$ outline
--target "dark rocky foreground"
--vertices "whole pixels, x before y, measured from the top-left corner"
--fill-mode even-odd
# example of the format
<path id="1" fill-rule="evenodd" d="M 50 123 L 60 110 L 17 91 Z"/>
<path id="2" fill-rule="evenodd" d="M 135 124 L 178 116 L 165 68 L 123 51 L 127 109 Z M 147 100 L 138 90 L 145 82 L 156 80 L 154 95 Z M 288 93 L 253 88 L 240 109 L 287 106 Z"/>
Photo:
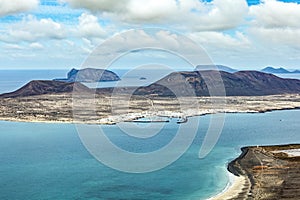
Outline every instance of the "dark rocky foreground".
<path id="1" fill-rule="evenodd" d="M 290 145 L 246 147 L 242 148 L 242 154 L 228 165 L 228 170 L 232 173 L 238 176 L 247 176 L 250 184 L 242 186 L 243 190 L 232 199 L 248 199 L 277 200 L 300 200 L 300 156 L 294 156 L 281 151 L 283 150 L 300 149 L 300 144 L 292 144 Z"/>

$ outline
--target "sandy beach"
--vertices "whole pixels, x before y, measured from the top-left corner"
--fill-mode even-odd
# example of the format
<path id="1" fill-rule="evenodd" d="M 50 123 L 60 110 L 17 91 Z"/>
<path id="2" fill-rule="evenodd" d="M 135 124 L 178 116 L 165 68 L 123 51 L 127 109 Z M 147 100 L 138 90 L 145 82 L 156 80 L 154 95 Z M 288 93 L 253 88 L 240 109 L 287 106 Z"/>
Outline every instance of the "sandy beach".
<path id="1" fill-rule="evenodd" d="M 242 193 L 246 190 L 249 189 L 250 186 L 248 178 L 244 176 L 236 176 L 230 173 L 228 173 L 229 178 L 229 182 L 225 189 L 220 193 L 215 196 L 208 199 L 206 200 L 225 200 L 235 198 L 241 193 Z"/>
<path id="2" fill-rule="evenodd" d="M 299 177 L 300 164 L 299 149 L 300 145 L 296 144 L 291 145 L 286 145 L 255 147 L 246 147 L 242 148 L 242 154 L 228 165 L 228 169 L 231 173 L 229 175 L 229 183 L 223 191 L 215 196 L 208 199 L 209 200 L 228 200 L 234 199 L 238 200 L 249 199 L 267 199 L 265 200 L 274 199 L 299 199 L 300 193 L 299 184 L 300 186 Z"/>

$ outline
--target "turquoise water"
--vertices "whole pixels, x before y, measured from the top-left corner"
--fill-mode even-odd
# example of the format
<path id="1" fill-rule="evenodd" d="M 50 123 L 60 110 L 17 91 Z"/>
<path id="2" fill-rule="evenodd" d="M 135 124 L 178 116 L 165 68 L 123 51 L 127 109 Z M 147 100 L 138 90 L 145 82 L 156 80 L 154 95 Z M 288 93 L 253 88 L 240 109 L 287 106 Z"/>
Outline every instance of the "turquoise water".
<path id="1" fill-rule="evenodd" d="M 263 145 L 293 143 L 300 143 L 300 117 L 300 110 L 291 110 L 257 114 L 226 114 L 226 122 L 222 134 L 217 144 L 211 153 L 203 159 L 198 159 L 198 152 L 203 140 L 210 119 L 209 115 L 200 117 L 200 126 L 197 136 L 188 151 L 179 159 L 169 166 L 159 171 L 145 174 L 130 174 L 116 171 L 105 166 L 94 159 L 86 150 L 79 139 L 74 124 L 52 124 L 32 123 L 0 122 L 0 200 L 27 200 L 55 199 L 59 200 L 90 199 L 162 199 L 167 200 L 198 199 L 204 199 L 217 193 L 225 187 L 228 181 L 227 177 L 226 164 L 240 153 L 240 147 L 248 145 Z M 150 150 L 152 145 L 158 145 L 168 140 L 176 131 L 179 125 L 172 122 L 166 124 L 157 142 L 145 143 Z M 109 133 L 111 139 L 124 145 L 128 144 L 128 137 L 121 133 L 117 126 L 103 126 Z M 127 148 L 135 148 L 127 145 Z"/>
<path id="2" fill-rule="evenodd" d="M 0 122 L 0 200 L 21 200 L 61 199 L 65 200 L 82 199 L 172 199 L 204 199 L 222 191 L 228 182 L 226 164 L 240 154 L 240 147 L 248 145 L 298 143 L 300 142 L 300 135 L 299 110 L 292 111 L 280 111 L 262 114 L 227 114 L 225 126 L 219 141 L 211 153 L 203 159 L 198 159 L 198 153 L 208 126 L 210 116 L 201 116 L 200 121 L 200 128 L 192 146 L 181 158 L 171 165 L 159 171 L 146 174 L 129 174 L 116 171 L 105 166 L 94 159 L 86 150 L 79 139 L 74 124 L 53 124 Z M 175 135 L 179 125 L 173 121 L 166 124 L 159 137 L 155 137 L 150 140 L 133 140 L 119 130 L 117 126 L 102 126 L 109 134 L 110 139 L 125 149 L 131 151 L 138 149 L 148 151 L 163 147 Z M 17 89 L 32 79 L 51 79 L 59 77 L 65 77 L 68 70 L 0 70 L 0 93 L 7 92 Z M 125 71 L 118 71 L 119 76 Z M 132 78 L 140 81 L 138 76 Z"/>

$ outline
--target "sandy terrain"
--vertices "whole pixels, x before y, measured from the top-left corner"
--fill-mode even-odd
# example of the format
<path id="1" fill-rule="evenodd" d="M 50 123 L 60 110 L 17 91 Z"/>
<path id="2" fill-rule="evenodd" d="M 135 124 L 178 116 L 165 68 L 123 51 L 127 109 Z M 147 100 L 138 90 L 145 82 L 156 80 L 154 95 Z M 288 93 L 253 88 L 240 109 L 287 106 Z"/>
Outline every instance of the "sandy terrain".
<path id="1" fill-rule="evenodd" d="M 223 200 L 235 198 L 238 198 L 238 195 L 242 193 L 244 192 L 242 191 L 248 190 L 248 189 L 250 186 L 248 178 L 244 176 L 234 176 L 233 181 L 229 186 L 229 187 L 225 189 L 222 193 L 219 194 L 214 197 L 207 199 L 210 200 Z"/>
<path id="2" fill-rule="evenodd" d="M 271 153 L 285 153 L 290 157 L 300 156 L 300 149 L 290 149 L 288 150 L 284 150 L 274 151 Z"/>
<path id="3" fill-rule="evenodd" d="M 91 95 L 84 97 L 76 98 L 72 99 L 72 94 L 56 94 L 54 95 L 45 95 L 14 98 L 0 98 L 0 120 L 20 121 L 41 122 L 67 122 L 82 123 L 105 124 L 112 124 L 124 121 L 130 121 L 145 117 L 161 116 L 170 117 L 186 118 L 191 116 L 195 116 L 222 112 L 231 113 L 253 113 L 270 111 L 274 110 L 291 109 L 300 108 L 300 94 L 288 95 L 260 96 L 244 97 L 226 97 L 225 99 L 216 97 L 212 98 L 208 97 L 190 97 L 180 98 L 154 97 L 131 96 L 129 101 L 127 96 L 116 96 L 112 97 L 105 95 L 97 95 L 94 99 Z"/>
<path id="4" fill-rule="evenodd" d="M 283 200 L 287 199 L 292 200 L 298 200 L 300 197 L 300 157 L 286 154 L 284 151 L 291 151 L 298 150 L 300 146 L 298 143 L 293 145 L 267 146 L 248 147 L 242 148 L 243 153 L 235 160 L 230 163 L 228 167 L 229 171 L 237 175 L 246 176 L 250 179 L 251 185 L 246 191 L 242 183 L 239 187 L 244 189 L 244 193 L 239 193 L 237 197 L 227 196 L 223 196 L 223 200 L 230 199 L 248 199 L 273 200 L 278 199 Z"/>

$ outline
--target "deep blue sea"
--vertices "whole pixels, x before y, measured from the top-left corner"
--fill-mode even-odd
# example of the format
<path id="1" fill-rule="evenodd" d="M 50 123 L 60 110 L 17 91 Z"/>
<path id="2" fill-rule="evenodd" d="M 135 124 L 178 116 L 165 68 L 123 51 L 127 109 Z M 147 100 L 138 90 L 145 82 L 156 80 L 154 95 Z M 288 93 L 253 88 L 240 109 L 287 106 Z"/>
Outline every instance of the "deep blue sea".
<path id="1" fill-rule="evenodd" d="M 227 114 L 224 128 L 217 144 L 209 155 L 202 159 L 198 159 L 198 153 L 209 125 L 211 115 L 196 117 L 200 119 L 200 124 L 195 140 L 186 153 L 175 162 L 167 167 L 158 171 L 144 174 L 132 174 L 116 171 L 102 164 L 92 157 L 82 144 L 76 131 L 75 125 L 68 124 L 25 123 L 0 121 L 0 200 L 76 200 L 139 199 L 164 200 L 205 199 L 214 195 L 224 189 L 228 182 L 228 174 L 226 168 L 227 163 L 239 155 L 241 146 L 256 145 L 264 145 L 294 143 L 300 143 L 300 110 L 290 110 L 256 114 Z M 129 141 L 128 136 L 122 133 L 118 126 L 104 126 L 100 126 L 105 129 L 112 141 L 116 141 L 133 151 L 136 146 L 128 146 Z M 0 84 L 1 91 L 9 91 L 27 82 L 21 78 L 9 78 L 11 72 L 0 72 Z M 65 76 L 66 71 L 33 72 L 27 71 L 19 77 L 26 77 L 30 79 L 49 79 Z M 155 145 L 165 142 L 168 138 L 173 137 L 180 125 L 173 120 L 165 125 L 159 134 L 160 136 Z M 189 126 L 190 121 L 184 125 Z"/>

